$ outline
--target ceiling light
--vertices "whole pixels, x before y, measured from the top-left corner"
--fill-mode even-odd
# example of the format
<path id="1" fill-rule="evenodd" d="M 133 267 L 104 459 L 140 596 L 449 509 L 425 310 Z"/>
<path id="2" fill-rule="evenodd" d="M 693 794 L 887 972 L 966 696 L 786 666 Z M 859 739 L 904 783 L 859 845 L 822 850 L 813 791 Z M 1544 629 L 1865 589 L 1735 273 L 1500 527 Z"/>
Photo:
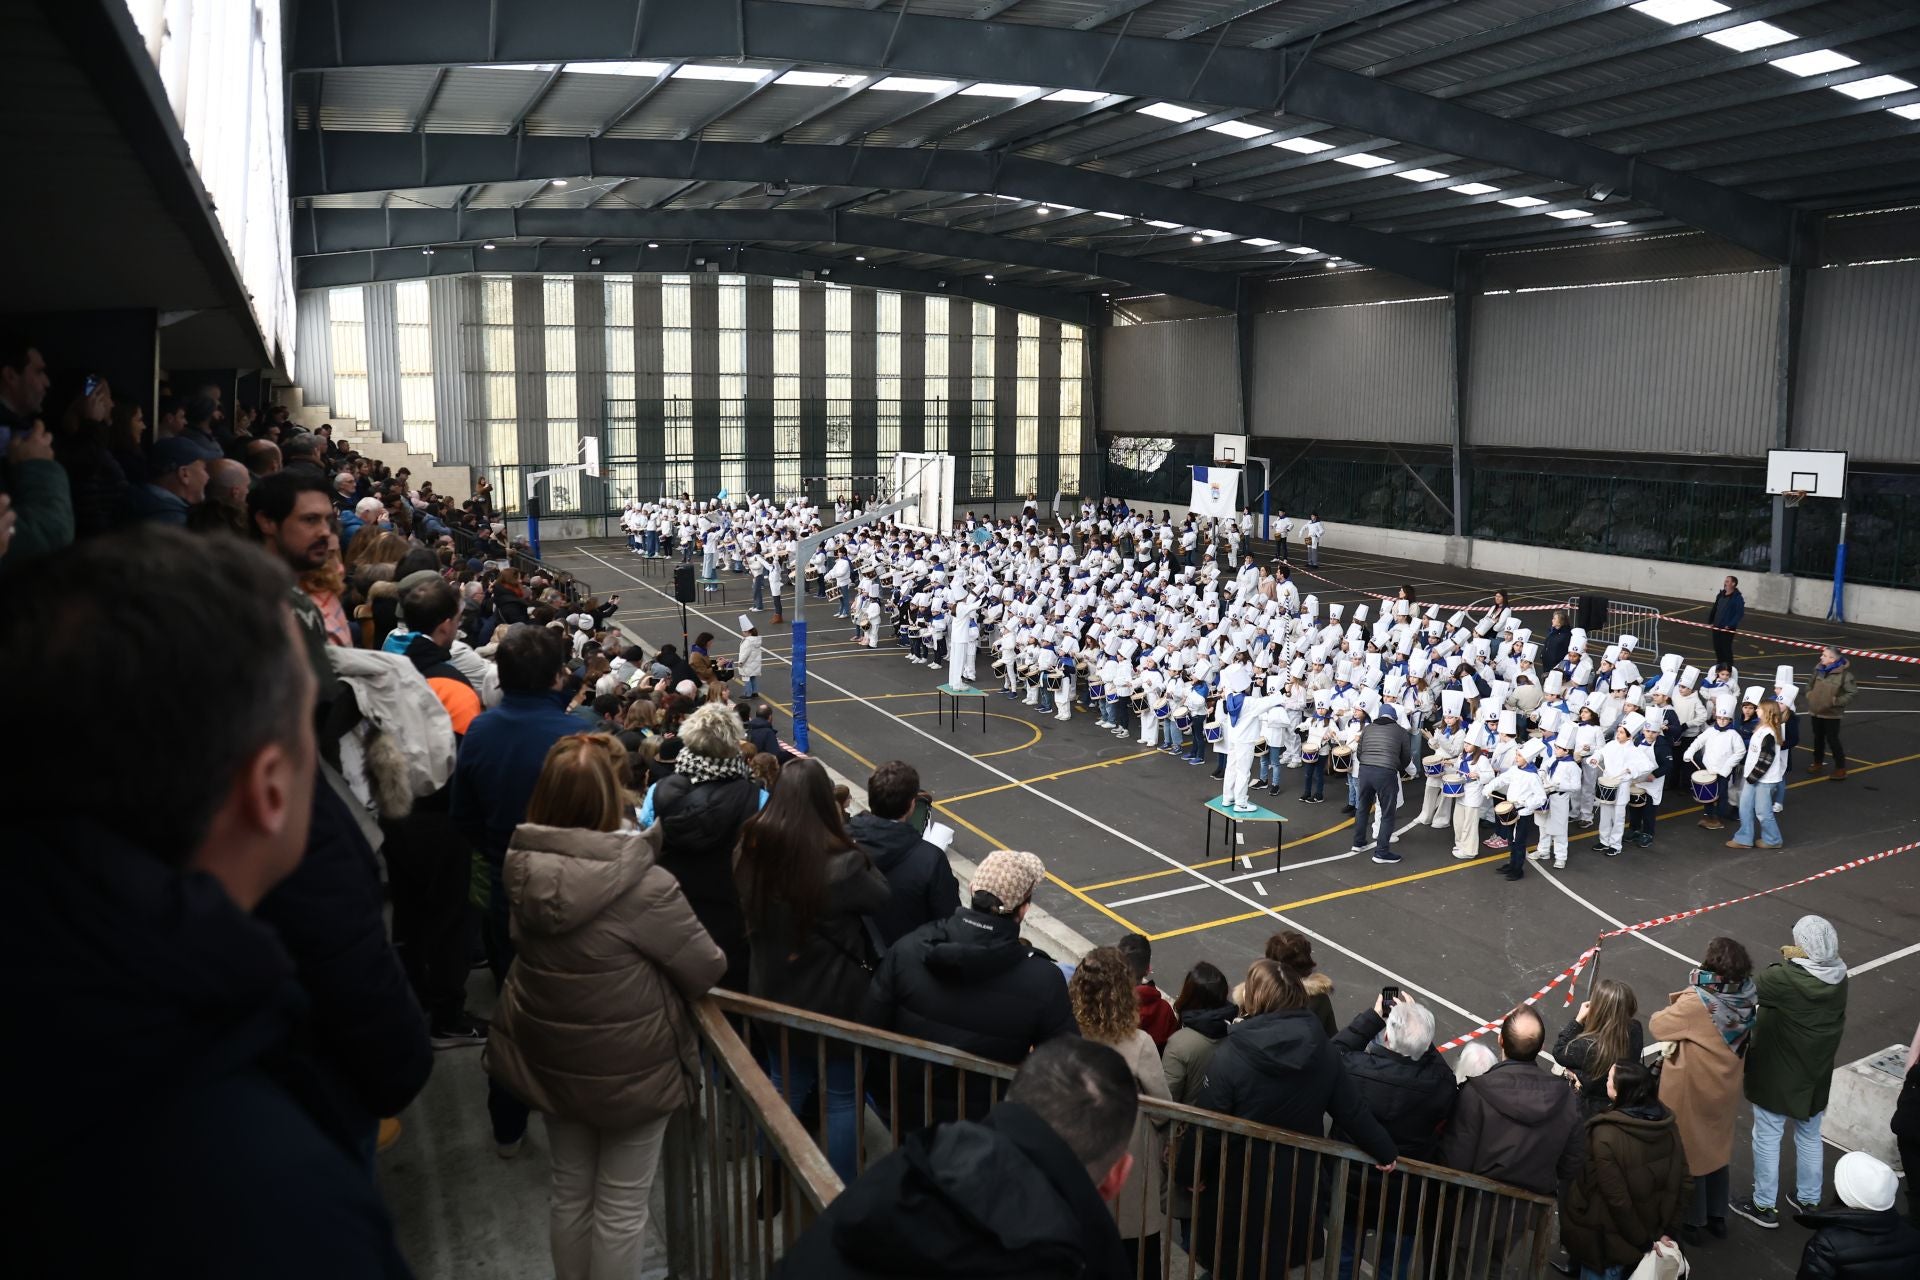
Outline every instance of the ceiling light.
<path id="1" fill-rule="evenodd" d="M 1230 233 L 1221 230 L 1201 228 L 1200 234 L 1207 237 L 1224 238 L 1229 237 Z"/>
<path id="2" fill-rule="evenodd" d="M 1768 47 L 1795 39 L 1794 34 L 1767 22 L 1756 21 L 1723 30 L 1707 33 L 1704 38 L 1722 46 L 1741 52 Z"/>
<path id="3" fill-rule="evenodd" d="M 551 180 L 551 185 L 558 187 L 565 187 L 569 185 L 569 180 L 562 178 L 556 178 Z"/>
<path id="4" fill-rule="evenodd" d="M 995 279 L 994 273 L 987 273 L 984 275 L 984 279 L 991 281 Z"/>
<path id="5" fill-rule="evenodd" d="M 1393 175 L 1409 181 L 1422 182 L 1447 179 L 1451 175 L 1438 171 L 1424 168 L 1413 169 L 1400 171 Z"/>
<path id="6" fill-rule="evenodd" d="M 483 244 L 482 248 L 487 251 L 491 251 L 495 250 L 496 246 L 493 242 L 488 242 Z"/>
<path id="7" fill-rule="evenodd" d="M 1296 137 L 1274 142 L 1272 146 L 1302 154 L 1312 154 L 1332 149 L 1332 144 L 1319 141 L 1309 137 Z"/>
<path id="8" fill-rule="evenodd" d="M 1568 220 L 1592 216 L 1589 212 L 1575 209 L 1566 209 L 1564 210 L 1551 210 L 1545 211 L 1547 216 L 1563 220 Z"/>
<path id="9" fill-rule="evenodd" d="M 1104 211 L 1094 211 L 1096 216 L 1113 220 L 1125 220 L 1129 216 L 1123 214 Z"/>
<path id="10" fill-rule="evenodd" d="M 1021 97 L 1038 92 L 1038 86 L 1031 86 L 988 83 L 977 83 L 960 90 L 960 96 L 970 96 L 1004 98 L 1009 99 Z"/>
<path id="11" fill-rule="evenodd" d="M 1050 212 L 1050 207 L 1044 204 L 1036 206 L 1035 212 L 1043 217 Z"/>
<path id="12" fill-rule="evenodd" d="M 1201 117 L 1206 113 L 1199 110 L 1173 104 L 1157 102 L 1138 108 L 1138 113 L 1178 123 L 1185 123 Z"/>
<path id="13" fill-rule="evenodd" d="M 1022 198 L 1008 195 L 993 193 L 993 198 L 1004 201 L 1013 202 L 1019 202 Z"/>
<path id="14" fill-rule="evenodd" d="M 1626 220 L 1610 220 L 1612 221 L 1601 222 L 1590 224 L 1591 228 L 1596 229 L 1605 229 L 1621 227 L 1627 225 Z"/>
<path id="15" fill-rule="evenodd" d="M 660 247 L 658 242 L 650 241 L 647 246 L 648 249 L 656 250 Z"/>
<path id="16" fill-rule="evenodd" d="M 1292 246 L 1287 249 L 1287 252 L 1299 255 L 1309 255 L 1318 252 L 1317 250 L 1306 246 Z"/>
<path id="17" fill-rule="evenodd" d="M 739 82 L 744 83 L 757 82 L 767 74 L 767 69 L 730 65 L 719 65 L 688 63 L 676 69 L 671 78 L 679 79 Z"/>
<path id="18" fill-rule="evenodd" d="M 1856 60 L 1830 49 L 1819 49 L 1771 61 L 1769 65 L 1799 77 L 1812 77 L 1858 65 Z"/>
<path id="19" fill-rule="evenodd" d="M 1335 266 L 1338 260 L 1333 258 L 1329 258 L 1323 261 L 1322 266 L 1325 268 L 1331 268 Z"/>
<path id="20" fill-rule="evenodd" d="M 1086 103 L 1097 101 L 1108 96 L 1105 92 L 1081 89 L 1060 89 L 1048 94 L 1044 100 L 1053 102 Z"/>
<path id="21" fill-rule="evenodd" d="M 509 64 L 483 64 L 477 69 L 509 71 L 524 71 L 544 73 L 549 73 L 559 68 L 560 64 L 531 63 Z"/>
<path id="22" fill-rule="evenodd" d="M 1201 235 L 1195 233 L 1191 238 L 1194 243 L 1203 243 L 1205 238 Z"/>
<path id="23" fill-rule="evenodd" d="M 1173 222 L 1157 220 L 1147 220 L 1147 225 L 1161 229 L 1177 229 L 1181 224 Z"/>
<path id="24" fill-rule="evenodd" d="M 1100 296 L 1104 298 L 1110 298 L 1112 293 L 1103 291 Z"/>
<path id="25" fill-rule="evenodd" d="M 1362 152 L 1334 158 L 1337 162 L 1363 169 L 1372 169 L 1389 165 L 1393 162 L 1384 157 Z"/>
<path id="26" fill-rule="evenodd" d="M 849 88 L 859 84 L 866 78 L 861 75 L 832 72 L 796 70 L 781 75 L 774 83 L 781 86 Z"/>
<path id="27" fill-rule="evenodd" d="M 424 256 L 432 256 L 436 250 L 430 247 L 424 247 L 421 251 Z"/>
<path id="28" fill-rule="evenodd" d="M 1457 193 L 1474 196 L 1492 194 L 1496 193 L 1501 189 L 1482 182 L 1469 182 L 1464 184 L 1451 186 L 1447 189 Z"/>
<path id="29" fill-rule="evenodd" d="M 1728 11 L 1729 6 L 1716 0 L 1644 0 L 1630 6 L 1635 11 L 1672 25 L 1676 25 Z"/>
<path id="30" fill-rule="evenodd" d="M 1865 99 L 1912 90 L 1916 86 L 1911 82 L 1894 75 L 1880 75 L 1873 77 L 1832 86 L 1835 91 L 1856 99 Z"/>
<path id="31" fill-rule="evenodd" d="M 1529 208 L 1536 207 L 1546 204 L 1545 200 L 1531 196 L 1521 196 L 1501 199 L 1498 203 L 1515 208 Z"/>
<path id="32" fill-rule="evenodd" d="M 1273 129 L 1240 121 L 1227 121 L 1205 127 L 1210 131 L 1241 139 L 1251 139 L 1273 133 Z"/>
<path id="33" fill-rule="evenodd" d="M 889 76 L 875 83 L 871 88 L 878 91 L 921 93 L 935 93 L 947 91 L 956 87 L 956 82 L 940 79 L 923 78 L 899 76 Z"/>
<path id="34" fill-rule="evenodd" d="M 1249 246 L 1260 248 L 1272 247 L 1276 247 L 1279 242 L 1269 239 L 1257 237 L 1252 237 L 1244 240 L 1243 243 Z"/>
<path id="35" fill-rule="evenodd" d="M 657 76 L 667 69 L 667 64 L 654 62 L 605 61 L 601 62 L 571 62 L 564 65 L 563 70 L 571 74 L 586 74 L 652 78 Z"/>
<path id="36" fill-rule="evenodd" d="M 1891 113 L 1908 120 L 1920 120 L 1920 104 L 1910 104 L 1888 109 Z"/>
<path id="37" fill-rule="evenodd" d="M 828 276 L 832 273 L 830 268 L 823 268 L 817 273 L 821 276 Z"/>

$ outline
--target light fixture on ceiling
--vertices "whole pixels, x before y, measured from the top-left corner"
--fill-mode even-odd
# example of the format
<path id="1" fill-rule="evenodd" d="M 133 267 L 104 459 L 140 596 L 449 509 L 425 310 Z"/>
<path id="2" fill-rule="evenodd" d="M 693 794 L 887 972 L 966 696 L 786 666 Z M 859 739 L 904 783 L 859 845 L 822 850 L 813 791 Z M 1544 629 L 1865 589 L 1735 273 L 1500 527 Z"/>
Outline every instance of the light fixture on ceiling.
<path id="1" fill-rule="evenodd" d="M 658 242 L 651 241 L 647 243 L 647 248 L 651 250 L 657 250 L 660 246 Z"/>
<path id="2" fill-rule="evenodd" d="M 421 251 L 424 256 L 432 256 L 436 250 L 430 247 L 424 247 Z"/>
<path id="3" fill-rule="evenodd" d="M 1192 243 L 1204 243 L 1205 238 L 1201 235 L 1196 234 L 1191 237 Z"/>
<path id="4" fill-rule="evenodd" d="M 993 281 L 995 277 L 993 273 L 985 273 L 984 278 L 989 281 Z"/>
<path id="5" fill-rule="evenodd" d="M 569 180 L 562 178 L 556 178 L 551 180 L 551 185 L 563 188 L 569 185 Z"/>
<path id="6" fill-rule="evenodd" d="M 597 267 L 602 264 L 602 259 L 597 256 L 589 258 L 589 266 Z"/>
<path id="7" fill-rule="evenodd" d="M 864 262 L 867 260 L 865 255 L 855 255 L 855 261 L 860 262 Z"/>
<path id="8" fill-rule="evenodd" d="M 822 268 L 818 274 L 822 276 L 828 276 L 832 273 L 830 268 Z"/>
<path id="9" fill-rule="evenodd" d="M 491 251 L 495 250 L 496 246 L 493 242 L 487 242 L 483 244 L 482 248 L 487 251 Z"/>

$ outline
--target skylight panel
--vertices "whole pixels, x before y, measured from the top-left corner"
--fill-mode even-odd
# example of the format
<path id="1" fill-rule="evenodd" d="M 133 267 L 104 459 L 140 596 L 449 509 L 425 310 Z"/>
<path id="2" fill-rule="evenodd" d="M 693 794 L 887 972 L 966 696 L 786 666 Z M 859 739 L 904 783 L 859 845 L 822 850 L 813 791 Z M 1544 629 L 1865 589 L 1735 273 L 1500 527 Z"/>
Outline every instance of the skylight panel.
<path id="1" fill-rule="evenodd" d="M 757 82 L 767 74 L 766 69 L 739 66 L 687 63 L 675 70 L 672 78 L 680 79 L 745 83 Z"/>
<path id="2" fill-rule="evenodd" d="M 1547 216 L 1563 220 L 1577 219 L 1591 216 L 1589 212 L 1576 209 L 1566 209 L 1564 210 L 1551 210 L 1545 211 Z"/>
<path id="3" fill-rule="evenodd" d="M 1333 149 L 1332 145 L 1309 137 L 1296 137 L 1274 142 L 1272 146 L 1302 154 L 1313 154 Z"/>
<path id="4" fill-rule="evenodd" d="M 1920 104 L 1909 104 L 1888 109 L 1891 113 L 1908 120 L 1920 120 Z"/>
<path id="5" fill-rule="evenodd" d="M 1094 211 L 1096 216 L 1112 220 L 1126 220 L 1128 216 L 1123 214 L 1105 211 Z"/>
<path id="6" fill-rule="evenodd" d="M 1531 196 L 1519 196 L 1500 199 L 1497 203 L 1516 208 L 1529 208 L 1541 206 L 1548 202 L 1540 198 Z"/>
<path id="7" fill-rule="evenodd" d="M 1176 123 L 1186 123 L 1203 116 L 1206 112 L 1169 103 L 1157 102 L 1148 104 L 1137 109 L 1139 113 Z"/>
<path id="8" fill-rule="evenodd" d="M 1104 92 L 1081 89 L 1060 89 L 1048 94 L 1044 100 L 1052 102 L 1091 103 L 1108 96 Z"/>
<path id="9" fill-rule="evenodd" d="M 1206 126 L 1207 130 L 1240 139 L 1250 139 L 1260 137 L 1275 132 L 1272 129 L 1242 121 L 1228 121 Z"/>
<path id="10" fill-rule="evenodd" d="M 776 80 L 775 84 L 783 86 L 808 87 L 851 88 L 859 84 L 866 78 L 861 75 L 819 71 L 796 70 L 785 73 Z"/>
<path id="11" fill-rule="evenodd" d="M 1480 182 L 1468 182 L 1468 183 L 1452 186 L 1447 189 L 1457 193 L 1474 196 L 1498 193 L 1499 188 Z"/>
<path id="12" fill-rule="evenodd" d="M 1308 255 L 1318 252 L 1316 249 L 1305 246 L 1291 246 L 1286 251 L 1293 254 Z"/>
<path id="13" fill-rule="evenodd" d="M 1630 6 L 1635 11 L 1671 25 L 1677 25 L 1728 11 L 1729 6 L 1716 0 L 1643 0 Z"/>
<path id="14" fill-rule="evenodd" d="M 1881 75 L 1832 86 L 1835 91 L 1860 100 L 1908 91 L 1915 87 L 1914 83 L 1893 75 Z"/>
<path id="15" fill-rule="evenodd" d="M 1389 165 L 1392 161 L 1384 157 L 1362 152 L 1334 158 L 1337 162 L 1358 168 L 1367 169 L 1379 168 Z"/>
<path id="16" fill-rule="evenodd" d="M 897 76 L 889 76 L 875 83 L 871 88 L 878 91 L 917 93 L 938 93 L 954 88 L 956 82 L 939 79 Z"/>
<path id="17" fill-rule="evenodd" d="M 1279 242 L 1269 239 L 1257 237 L 1251 237 L 1242 241 L 1245 245 L 1258 248 L 1277 247 Z"/>
<path id="18" fill-rule="evenodd" d="M 1705 34 L 1705 39 L 1736 51 L 1745 52 L 1787 42 L 1795 38 L 1792 33 L 1770 23 L 1757 21 Z"/>
<path id="19" fill-rule="evenodd" d="M 593 62 L 572 62 L 565 64 L 563 69 L 570 74 L 581 74 L 623 76 L 637 78 L 654 78 L 666 70 L 668 64 L 656 62 L 614 61 L 597 61 Z"/>
<path id="20" fill-rule="evenodd" d="M 1424 182 L 1444 179 L 1451 176 L 1443 172 L 1424 168 L 1417 168 L 1398 172 L 1395 176 L 1414 182 Z"/>
<path id="21" fill-rule="evenodd" d="M 1147 220 L 1147 225 L 1162 229 L 1177 229 L 1181 224 L 1173 222 L 1157 220 Z"/>
<path id="22" fill-rule="evenodd" d="M 1627 225 L 1626 220 L 1612 220 L 1590 224 L 1593 229 L 1608 229 L 1621 227 Z"/>
<path id="23" fill-rule="evenodd" d="M 984 82 L 967 86 L 960 91 L 960 96 L 988 97 L 1009 99 L 1022 97 L 1039 91 L 1038 86 L 1015 85 Z"/>
<path id="24" fill-rule="evenodd" d="M 1856 60 L 1830 49 L 1819 49 L 1771 61 L 1769 65 L 1799 77 L 1812 77 L 1858 65 Z"/>

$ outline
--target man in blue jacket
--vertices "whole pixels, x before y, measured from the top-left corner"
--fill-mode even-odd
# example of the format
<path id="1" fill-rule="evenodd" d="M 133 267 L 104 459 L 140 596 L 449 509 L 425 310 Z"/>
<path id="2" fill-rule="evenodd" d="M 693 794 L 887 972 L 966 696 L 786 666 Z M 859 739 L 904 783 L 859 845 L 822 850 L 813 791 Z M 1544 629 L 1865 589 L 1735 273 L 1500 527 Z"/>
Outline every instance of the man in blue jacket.
<path id="1" fill-rule="evenodd" d="M 1744 616 L 1744 601 L 1735 576 L 1728 575 L 1711 605 L 1707 621 L 1715 630 L 1711 633 L 1717 662 L 1733 665 L 1733 635 L 1742 623 Z"/>

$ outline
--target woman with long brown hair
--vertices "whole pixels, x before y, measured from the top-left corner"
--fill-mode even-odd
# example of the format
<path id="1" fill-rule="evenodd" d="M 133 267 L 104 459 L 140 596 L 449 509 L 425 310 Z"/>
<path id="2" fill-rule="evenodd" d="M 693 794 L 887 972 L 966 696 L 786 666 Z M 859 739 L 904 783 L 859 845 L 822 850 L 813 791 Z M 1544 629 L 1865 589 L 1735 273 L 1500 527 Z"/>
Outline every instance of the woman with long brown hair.
<path id="1" fill-rule="evenodd" d="M 1290 928 L 1270 936 L 1265 948 L 1265 957 L 1279 964 L 1301 984 L 1306 994 L 1308 1005 L 1329 1037 L 1338 1033 L 1339 1027 L 1331 1002 L 1334 984 L 1328 976 L 1318 971 L 1309 938 Z"/>
<path id="2" fill-rule="evenodd" d="M 876 963 L 862 916 L 885 907 L 891 896 L 887 880 L 848 835 L 825 769 L 817 760 L 799 759 L 784 767 L 779 785 L 741 831 L 734 873 L 750 941 L 749 994 L 832 1017 L 856 1020 Z M 796 1112 L 818 1085 L 826 1108 L 829 1159 L 844 1182 L 857 1177 L 855 1141 L 859 1114 L 851 1055 L 828 1050 L 825 1080 L 820 1079 L 816 1046 L 788 1036 L 786 1052 L 769 1045 L 766 1071 Z M 699 716 L 724 715 L 704 708 Z"/>
<path id="3" fill-rule="evenodd" d="M 1609 978 L 1597 981 L 1590 998 L 1582 1004 L 1575 1019 L 1562 1030 L 1554 1049 L 1554 1058 L 1577 1082 L 1585 1114 L 1590 1116 L 1607 1107 L 1606 1081 L 1609 1070 L 1618 1062 L 1638 1062 L 1645 1043 L 1644 1031 L 1637 1017 L 1637 999 L 1629 985 Z"/>
<path id="4" fill-rule="evenodd" d="M 1788 762 L 1788 752 L 1784 744 L 1785 710 L 1776 699 L 1765 698 L 1758 705 L 1758 722 L 1749 736 L 1747 752 L 1740 773 L 1745 782 L 1739 803 L 1739 825 L 1734 837 L 1726 842 L 1728 847 L 1742 849 L 1755 847 L 1756 827 L 1759 847 L 1773 849 L 1783 847 L 1783 837 L 1773 808 L 1781 798 Z"/>
<path id="5" fill-rule="evenodd" d="M 1082 1037 L 1112 1047 L 1127 1061 L 1140 1095 L 1167 1100 L 1171 1095 L 1158 1052 L 1150 1035 L 1140 1027 L 1131 966 L 1117 947 L 1099 947 L 1083 957 L 1068 983 L 1070 1001 Z M 1138 1115 L 1129 1148 L 1134 1163 L 1114 1203 L 1121 1241 L 1127 1252 L 1130 1274 L 1159 1274 L 1163 1222 L 1164 1175 L 1166 1121 Z"/>
<path id="6" fill-rule="evenodd" d="M 329 646 L 353 648 L 353 636 L 343 601 L 346 585 L 346 578 L 337 529 L 329 533 L 327 558 L 320 567 L 300 575 L 298 585 L 319 611 L 323 621 Z"/>
<path id="7" fill-rule="evenodd" d="M 483 1059 L 490 1076 L 545 1117 L 551 1150 L 550 1238 L 555 1274 L 562 1280 L 641 1274 L 651 1186 L 669 1116 L 693 1103 L 698 1076 L 697 1039 L 686 1002 L 707 992 L 726 966 L 723 954 L 697 920 L 674 878 L 658 865 L 661 829 L 633 830 L 607 738 L 564 737 L 551 748 L 502 868 L 518 949 L 490 1028 Z"/>

